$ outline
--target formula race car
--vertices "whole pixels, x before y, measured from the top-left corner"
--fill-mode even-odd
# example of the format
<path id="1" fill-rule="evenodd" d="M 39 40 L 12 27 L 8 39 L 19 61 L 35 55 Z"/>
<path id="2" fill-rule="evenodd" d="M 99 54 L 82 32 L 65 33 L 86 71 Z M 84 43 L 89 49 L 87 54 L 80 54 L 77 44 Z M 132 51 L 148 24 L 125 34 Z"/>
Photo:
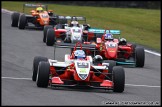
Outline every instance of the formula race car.
<path id="1" fill-rule="evenodd" d="M 117 65 L 132 65 L 136 67 L 142 67 L 144 66 L 145 56 L 144 48 L 140 47 L 137 47 L 136 44 L 127 43 L 126 39 L 124 38 L 115 39 L 113 36 L 113 34 L 115 35 L 120 34 L 120 30 L 107 30 L 91 29 L 91 32 L 96 33 L 101 33 L 101 35 L 97 37 L 96 38 L 96 47 L 98 54 L 102 56 L 104 59 L 109 60 L 115 60 Z"/>
<path id="2" fill-rule="evenodd" d="M 88 24 L 86 24 L 86 19 L 85 17 L 71 16 L 73 17 L 68 16 L 64 17 L 65 16 L 59 16 L 59 19 L 67 19 L 68 22 L 70 19 L 70 24 L 66 23 L 68 24 L 57 24 L 54 28 L 51 26 L 45 26 L 44 31 L 43 42 L 46 42 L 47 47 L 48 46 L 52 46 L 55 42 L 59 42 L 72 43 L 83 42 L 87 41 L 87 31 L 90 27 L 90 25 Z M 83 23 L 85 24 L 81 24 L 81 20 Z M 79 20 L 80 22 L 80 23 L 78 22 Z"/>
<path id="3" fill-rule="evenodd" d="M 39 28 L 42 28 L 43 29 L 45 25 L 53 25 L 53 26 L 57 24 L 57 20 L 58 16 L 53 14 L 53 11 L 51 10 L 46 10 L 48 9 L 47 5 L 43 5 L 29 4 L 24 4 L 23 7 L 23 13 L 21 14 L 17 12 L 14 12 L 11 17 L 12 21 L 12 22 L 11 26 L 14 27 L 18 27 L 20 29 L 25 29 L 26 26 L 32 26 L 32 23 L 35 27 Z M 36 8 L 30 11 L 31 15 L 24 14 L 25 7 Z"/>
<path id="4" fill-rule="evenodd" d="M 101 57 L 100 55 L 97 55 L 93 60 L 91 56 L 87 56 L 83 50 L 81 49 L 88 48 L 95 48 L 95 47 L 88 45 L 83 44 L 85 45 L 84 46 L 80 43 L 75 44 L 71 44 L 71 46 L 75 46 L 72 54 L 66 54 L 65 57 L 65 62 L 60 62 L 56 60 L 48 59 L 45 57 L 40 57 L 38 56 L 34 58 L 33 63 L 33 74 L 32 79 L 34 82 L 35 80 L 38 87 L 48 87 L 58 86 L 77 87 L 96 88 L 112 90 L 115 92 L 123 92 L 125 87 L 125 74 L 124 69 L 120 66 L 112 66 L 111 63 L 106 63 L 102 62 Z M 54 44 L 58 46 L 63 44 L 56 44 L 58 43 Z"/>

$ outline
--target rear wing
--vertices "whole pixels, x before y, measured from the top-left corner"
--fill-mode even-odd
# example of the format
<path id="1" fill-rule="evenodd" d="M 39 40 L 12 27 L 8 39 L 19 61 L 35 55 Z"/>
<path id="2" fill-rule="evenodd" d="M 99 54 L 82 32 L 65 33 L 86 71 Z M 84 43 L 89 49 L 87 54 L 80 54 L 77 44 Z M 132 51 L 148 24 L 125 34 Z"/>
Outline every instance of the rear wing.
<path id="1" fill-rule="evenodd" d="M 23 4 L 23 12 L 24 12 L 25 7 L 34 8 L 38 7 L 42 7 L 47 11 L 48 10 L 48 6 L 47 5 L 37 4 Z"/>
<path id="2" fill-rule="evenodd" d="M 71 43 L 65 43 L 59 42 L 61 43 L 56 42 L 54 45 L 54 60 L 55 58 L 55 54 L 56 48 L 69 48 L 73 50 L 75 47 L 75 49 L 79 49 L 86 50 L 86 49 L 92 51 L 96 51 L 96 45 L 92 44 L 88 44 L 78 43 L 75 44 Z"/>
<path id="3" fill-rule="evenodd" d="M 88 32 L 94 33 L 97 34 L 95 33 L 99 34 L 110 33 L 116 35 L 120 35 L 120 30 L 107 30 L 103 29 L 91 28 L 92 29 L 88 29 Z"/>
<path id="4" fill-rule="evenodd" d="M 77 21 L 81 20 L 85 21 L 86 19 L 86 17 L 78 16 L 58 16 L 58 19 L 62 19 L 73 20 L 79 20 Z"/>
<path id="5" fill-rule="evenodd" d="M 77 45 L 78 44 L 69 43 L 65 43 L 59 42 L 61 43 L 55 43 L 54 46 L 56 48 L 69 48 L 74 49 L 72 48 L 76 47 L 76 49 L 81 49 L 79 48 L 86 49 L 95 50 L 96 49 L 96 45 L 92 44 L 85 44 L 81 43 Z"/>
<path id="6" fill-rule="evenodd" d="M 58 16 L 58 22 L 62 21 L 63 20 L 67 20 L 67 24 L 69 20 L 70 21 L 74 21 L 72 20 L 79 21 L 84 21 L 85 24 L 86 22 L 86 17 L 78 16 Z"/>

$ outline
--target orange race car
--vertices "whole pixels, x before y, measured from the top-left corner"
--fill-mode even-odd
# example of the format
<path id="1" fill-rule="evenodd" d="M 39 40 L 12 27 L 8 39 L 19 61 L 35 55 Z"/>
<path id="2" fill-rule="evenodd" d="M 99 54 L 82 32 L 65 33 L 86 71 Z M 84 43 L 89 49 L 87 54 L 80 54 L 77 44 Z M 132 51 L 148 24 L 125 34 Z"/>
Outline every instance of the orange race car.
<path id="1" fill-rule="evenodd" d="M 40 28 L 44 28 L 44 25 L 53 25 L 53 26 L 57 24 L 57 18 L 58 16 L 53 14 L 53 11 L 52 10 L 48 10 L 48 9 L 47 5 L 42 5 L 28 4 L 24 4 L 23 7 L 23 13 L 21 14 L 17 12 L 14 12 L 11 17 L 12 21 L 12 22 L 11 26 L 14 27 L 18 27 L 20 29 L 25 29 L 26 26 L 32 26 L 32 24 L 36 27 Z M 24 14 L 25 7 L 36 8 L 30 11 L 31 15 Z"/>

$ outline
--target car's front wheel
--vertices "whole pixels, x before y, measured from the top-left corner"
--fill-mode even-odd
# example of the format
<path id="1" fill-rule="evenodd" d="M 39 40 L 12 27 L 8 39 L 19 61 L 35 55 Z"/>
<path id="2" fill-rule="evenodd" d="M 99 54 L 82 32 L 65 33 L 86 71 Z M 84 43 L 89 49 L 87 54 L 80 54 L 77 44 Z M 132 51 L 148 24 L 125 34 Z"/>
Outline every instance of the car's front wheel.
<path id="1" fill-rule="evenodd" d="M 20 17 L 18 26 L 20 30 L 21 29 L 25 29 L 26 23 L 27 25 L 27 20 L 25 14 L 22 14 Z"/>
<path id="2" fill-rule="evenodd" d="M 36 81 L 37 72 L 39 63 L 40 61 L 44 61 L 47 62 L 49 60 L 45 57 L 38 56 L 34 57 L 33 64 L 33 71 L 32 80 L 35 81 Z"/>
<path id="3" fill-rule="evenodd" d="M 136 48 L 135 49 L 135 59 L 136 67 L 143 67 L 144 65 L 145 59 L 145 55 L 144 48 L 138 47 Z"/>
<path id="4" fill-rule="evenodd" d="M 112 91 L 117 92 L 123 92 L 125 87 L 125 72 L 123 68 L 124 67 L 119 66 L 115 66 L 114 68 L 113 66 L 113 75 L 111 76 L 113 76 L 114 90 Z"/>
<path id="5" fill-rule="evenodd" d="M 37 86 L 39 87 L 43 87 L 44 88 L 48 87 L 49 80 L 50 68 L 50 64 L 47 62 L 43 62 L 41 61 L 38 66 L 38 71 L 36 81 Z"/>
<path id="6" fill-rule="evenodd" d="M 46 25 L 45 27 L 44 25 L 43 36 L 43 41 L 45 44 L 46 40 L 47 31 L 49 28 L 53 28 L 54 27 L 50 25 Z"/>
<path id="7" fill-rule="evenodd" d="M 54 30 L 50 28 L 50 29 L 47 30 L 46 44 L 48 46 L 53 46 L 55 41 L 55 35 Z"/>
<path id="8" fill-rule="evenodd" d="M 11 25 L 13 27 L 18 27 L 18 24 L 20 13 L 16 12 L 14 12 L 11 17 L 12 22 Z"/>

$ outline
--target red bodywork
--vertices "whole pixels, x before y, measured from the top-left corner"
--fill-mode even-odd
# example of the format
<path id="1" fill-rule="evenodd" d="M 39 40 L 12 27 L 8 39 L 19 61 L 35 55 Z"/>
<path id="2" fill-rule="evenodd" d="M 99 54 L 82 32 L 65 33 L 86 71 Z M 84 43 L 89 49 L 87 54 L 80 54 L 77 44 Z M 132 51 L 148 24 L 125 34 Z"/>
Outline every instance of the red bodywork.
<path id="1" fill-rule="evenodd" d="M 105 58 L 106 59 L 111 60 L 115 60 L 119 58 L 129 59 L 132 55 L 133 51 L 133 49 L 132 44 L 128 44 L 128 43 L 125 45 L 119 45 L 119 41 L 120 40 L 116 39 L 109 41 L 104 39 L 104 36 L 101 37 L 103 38 L 97 38 L 96 43 L 96 47 L 99 51 L 99 54 Z"/>
<path id="2" fill-rule="evenodd" d="M 60 73 L 56 70 L 60 70 L 56 67 L 52 66 L 50 66 L 50 73 L 51 77 L 50 84 L 57 85 L 65 85 L 68 81 L 72 81 L 72 84 L 70 85 L 77 85 L 75 84 L 83 85 L 83 84 L 87 86 L 92 86 L 92 83 L 97 83 L 99 84 L 98 87 L 113 88 L 113 84 L 112 80 L 106 79 L 105 74 L 106 74 L 107 76 L 109 72 L 108 69 L 104 69 L 100 70 L 101 74 L 95 74 L 96 71 L 95 71 L 94 67 L 90 65 L 90 70 L 86 79 L 84 80 L 83 80 L 79 77 L 77 71 L 76 72 L 77 67 L 76 69 L 75 64 L 74 62 L 72 63 L 64 69 L 62 73 Z M 74 60 L 74 51 L 76 50 L 76 46 L 79 45 L 80 45 L 80 49 L 82 50 L 82 45 L 79 43 L 77 43 L 71 55 L 68 56 L 68 60 L 71 61 L 69 60 Z M 92 57 L 88 56 L 87 55 L 85 59 L 77 59 L 81 62 L 82 61 L 87 61 L 92 59 L 90 58 Z M 97 65 L 100 66 L 102 65 Z M 102 74 L 103 72 L 104 74 Z"/>

